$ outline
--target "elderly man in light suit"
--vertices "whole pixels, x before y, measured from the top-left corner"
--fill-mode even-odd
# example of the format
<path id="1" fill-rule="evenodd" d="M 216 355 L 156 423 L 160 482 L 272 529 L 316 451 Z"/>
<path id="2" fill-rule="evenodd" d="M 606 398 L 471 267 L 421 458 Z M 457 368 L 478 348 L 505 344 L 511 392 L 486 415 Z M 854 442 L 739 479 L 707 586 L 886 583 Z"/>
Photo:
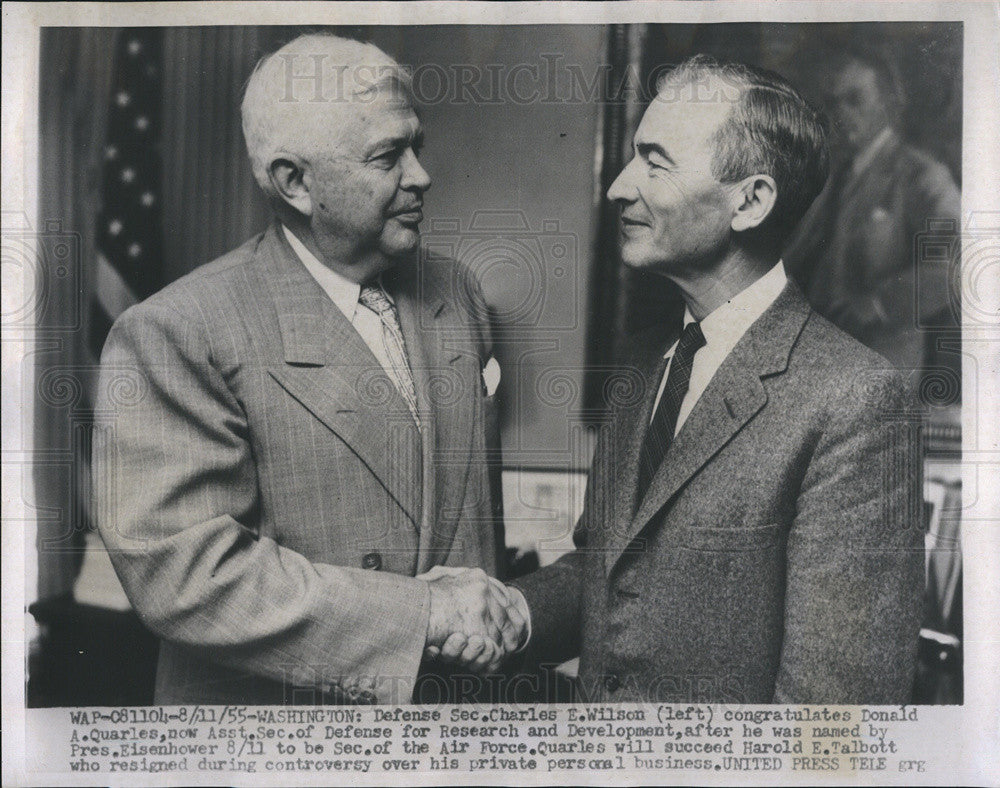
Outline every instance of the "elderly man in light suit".
<path id="1" fill-rule="evenodd" d="M 698 56 L 667 75 L 635 133 L 635 155 L 607 192 L 621 207 L 623 261 L 661 274 L 677 283 L 686 305 L 683 323 L 634 336 L 629 367 L 647 383 L 640 396 L 613 404 L 610 421 L 599 437 L 584 510 L 576 530 L 577 549 L 517 583 L 533 630 L 528 649 L 541 659 L 564 660 L 579 654 L 579 694 L 584 701 L 891 704 L 907 702 L 915 667 L 923 575 L 919 447 L 911 403 L 899 374 L 884 360 L 816 314 L 785 273 L 778 254 L 783 242 L 823 185 L 827 167 L 825 133 L 816 115 L 779 76 Z"/>
<path id="2" fill-rule="evenodd" d="M 431 180 L 418 161 L 421 131 L 400 66 L 373 46 L 322 35 L 300 37 L 261 62 L 249 80 L 243 104 L 244 129 L 254 174 L 275 209 L 275 223 L 263 233 L 163 290 L 118 319 L 105 347 L 99 411 L 106 418 L 95 446 L 95 483 L 100 499 L 99 526 L 127 594 L 142 620 L 162 639 L 155 695 L 158 703 L 410 702 L 424 654 L 437 656 L 452 632 L 463 632 L 460 646 L 445 653 L 480 671 L 517 643 L 521 625 L 496 580 L 502 543 L 488 461 L 495 425 L 482 374 L 491 357 L 490 335 L 480 289 L 467 271 L 454 262 L 419 256 L 420 207 Z M 124 403 L 116 394 L 117 370 L 141 371 L 144 383 L 140 395 Z M 416 576 L 440 565 L 472 567 L 474 571 Z"/>

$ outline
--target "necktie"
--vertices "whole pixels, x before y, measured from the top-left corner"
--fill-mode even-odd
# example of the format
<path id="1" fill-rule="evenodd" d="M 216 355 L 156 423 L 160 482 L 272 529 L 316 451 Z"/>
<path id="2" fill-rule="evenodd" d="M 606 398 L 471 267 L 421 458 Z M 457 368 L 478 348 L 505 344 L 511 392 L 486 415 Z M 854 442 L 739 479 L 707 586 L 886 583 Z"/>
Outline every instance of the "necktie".
<path id="1" fill-rule="evenodd" d="M 405 349 L 404 340 L 396 308 L 385 292 L 379 284 L 367 284 L 362 287 L 359 297 L 360 303 L 374 312 L 380 318 L 383 329 L 382 333 L 383 345 L 391 364 L 388 370 L 398 391 L 406 403 L 418 427 L 420 422 L 417 410 L 417 403 L 414 384 Z"/>
<path id="2" fill-rule="evenodd" d="M 695 353 L 706 343 L 699 322 L 691 322 L 684 328 L 671 361 L 668 375 L 660 402 L 646 433 L 640 453 L 636 506 L 641 502 L 672 440 L 681 404 L 688 390 Z"/>

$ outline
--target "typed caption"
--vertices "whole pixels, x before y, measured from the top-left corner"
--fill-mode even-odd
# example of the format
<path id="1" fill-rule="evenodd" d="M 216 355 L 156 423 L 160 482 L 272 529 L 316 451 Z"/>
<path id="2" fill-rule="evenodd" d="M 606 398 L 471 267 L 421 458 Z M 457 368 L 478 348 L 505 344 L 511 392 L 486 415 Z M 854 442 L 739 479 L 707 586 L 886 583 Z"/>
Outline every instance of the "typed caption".
<path id="1" fill-rule="evenodd" d="M 391 775 L 465 781 L 488 774 L 530 772 L 551 775 L 645 773 L 651 775 L 782 774 L 808 780 L 812 776 L 878 776 L 888 781 L 924 781 L 935 771 L 934 753 L 920 741 L 925 715 L 940 716 L 945 709 L 902 707 L 655 705 L 572 705 L 340 707 L 185 706 L 34 710 L 28 724 L 44 729 L 45 771 L 95 778 L 114 784 L 135 784 L 149 777 L 198 773 L 204 778 L 238 781 L 250 776 L 353 780 L 366 774 L 377 780 Z"/>

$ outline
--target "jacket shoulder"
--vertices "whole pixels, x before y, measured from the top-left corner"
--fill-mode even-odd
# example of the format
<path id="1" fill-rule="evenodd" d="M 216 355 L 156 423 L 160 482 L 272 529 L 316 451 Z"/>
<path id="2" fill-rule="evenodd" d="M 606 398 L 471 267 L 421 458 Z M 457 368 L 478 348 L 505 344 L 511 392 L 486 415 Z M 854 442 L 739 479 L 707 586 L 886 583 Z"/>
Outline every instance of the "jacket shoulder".
<path id="1" fill-rule="evenodd" d="M 950 171 L 946 165 L 933 157 L 930 153 L 908 144 L 904 144 L 900 147 L 895 166 L 895 175 L 901 186 L 916 192 L 915 196 L 947 194 L 955 193 L 957 198 L 957 187 Z"/>
<path id="2" fill-rule="evenodd" d="M 245 305 L 241 306 L 239 293 L 246 290 L 242 285 L 248 263 L 253 259 L 263 234 L 250 239 L 240 246 L 216 259 L 198 267 L 122 313 L 114 322 L 105 347 L 128 337 L 130 343 L 166 340 L 178 346 L 190 349 L 200 347 L 204 350 L 210 346 L 221 325 L 233 325 L 245 310 Z"/>
<path id="3" fill-rule="evenodd" d="M 183 318 L 192 319 L 199 315 L 217 312 L 232 300 L 236 281 L 242 278 L 247 264 L 252 260 L 263 235 L 259 234 L 238 247 L 207 263 L 203 264 L 172 282 L 143 301 L 125 311 L 116 322 L 148 315 L 174 313 Z"/>
<path id="4" fill-rule="evenodd" d="M 845 332 L 811 308 L 808 317 L 804 325 L 795 349 L 799 355 L 806 354 L 814 361 L 827 360 L 829 364 L 842 368 L 892 368 L 892 363 Z"/>
<path id="5" fill-rule="evenodd" d="M 950 179 L 949 171 L 945 165 L 932 156 L 929 152 L 908 143 L 904 143 L 900 145 L 897 161 L 898 165 L 904 168 L 908 173 L 919 172 L 929 172 L 942 175 Z"/>
<path id="6" fill-rule="evenodd" d="M 800 377 L 821 396 L 831 411 L 843 413 L 875 407 L 906 410 L 912 407 L 911 399 L 901 373 L 890 361 L 844 332 L 815 311 L 811 311 L 792 353 L 791 363 L 800 373 Z"/>

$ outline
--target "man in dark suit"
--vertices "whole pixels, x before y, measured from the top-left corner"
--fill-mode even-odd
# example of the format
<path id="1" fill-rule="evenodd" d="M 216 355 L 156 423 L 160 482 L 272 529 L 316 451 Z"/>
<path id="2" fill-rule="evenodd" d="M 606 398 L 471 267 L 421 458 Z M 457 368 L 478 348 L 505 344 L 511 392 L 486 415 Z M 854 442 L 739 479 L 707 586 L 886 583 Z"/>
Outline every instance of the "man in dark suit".
<path id="1" fill-rule="evenodd" d="M 578 688 L 582 700 L 754 703 L 906 703 L 913 678 L 923 578 L 919 450 L 912 406 L 899 375 L 885 361 L 817 315 L 784 272 L 778 251 L 827 177 L 826 141 L 820 119 L 791 86 L 774 74 L 698 56 L 665 76 L 634 137 L 635 156 L 607 192 L 621 206 L 623 258 L 628 265 L 660 273 L 678 284 L 686 306 L 683 324 L 647 332 L 632 341 L 631 372 L 647 383 L 640 395 L 612 403 L 610 420 L 600 434 L 574 551 L 514 584 L 523 592 L 532 631 L 528 649 L 543 660 L 564 660 L 579 654 Z"/>
<path id="2" fill-rule="evenodd" d="M 914 390 L 919 388 L 922 370 L 935 362 L 934 339 L 945 329 L 958 327 L 951 308 L 949 268 L 956 255 L 955 243 L 960 211 L 960 193 L 946 167 L 902 140 L 893 127 L 900 103 L 898 84 L 887 61 L 872 54 L 850 56 L 839 66 L 832 85 L 833 109 L 840 142 L 840 155 L 827 185 L 797 229 L 783 254 L 790 271 L 803 285 L 810 304 L 833 323 L 898 366 Z M 923 235 L 927 244 L 937 239 L 950 254 L 921 255 L 918 241 Z"/>
<path id="3" fill-rule="evenodd" d="M 487 450 L 496 445 L 494 420 L 482 372 L 491 362 L 491 342 L 482 295 L 470 274 L 452 261 L 419 257 L 419 222 L 429 178 L 417 159 L 422 134 L 402 68 L 375 47 L 330 36 L 299 37 L 260 63 L 248 83 L 243 104 L 244 130 L 255 176 L 275 209 L 275 223 L 262 234 L 122 314 L 110 334 L 103 356 L 99 412 L 104 418 L 93 452 L 101 532 L 128 596 L 141 619 L 161 638 L 156 694 L 158 703 L 410 702 L 424 653 L 434 654 L 453 630 L 468 635 L 456 655 L 477 671 L 495 661 L 510 621 L 502 612 L 506 592 L 496 580 L 502 545 Z M 416 576 L 440 565 L 473 567 L 465 573 Z M 141 386 L 126 392 L 121 372 L 140 374 Z M 448 692 L 435 684 L 434 699 Z"/>

